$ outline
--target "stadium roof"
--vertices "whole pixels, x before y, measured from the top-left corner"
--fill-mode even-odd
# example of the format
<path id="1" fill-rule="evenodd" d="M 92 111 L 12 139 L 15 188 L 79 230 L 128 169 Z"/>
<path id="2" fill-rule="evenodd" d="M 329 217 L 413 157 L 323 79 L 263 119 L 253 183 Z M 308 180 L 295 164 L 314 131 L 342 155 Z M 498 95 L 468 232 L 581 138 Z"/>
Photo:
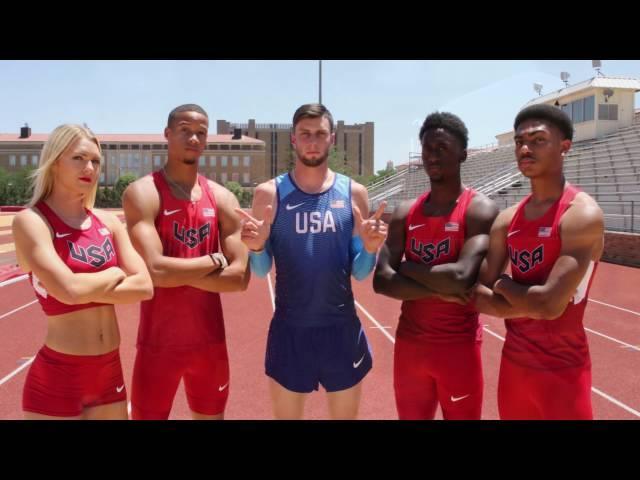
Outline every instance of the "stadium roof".
<path id="1" fill-rule="evenodd" d="M 624 89 L 638 91 L 640 90 L 640 79 L 629 77 L 615 77 L 597 76 L 587 80 L 561 89 L 545 95 L 535 98 L 528 102 L 525 106 L 537 104 L 545 103 L 585 90 L 593 88 L 601 88 Z"/>

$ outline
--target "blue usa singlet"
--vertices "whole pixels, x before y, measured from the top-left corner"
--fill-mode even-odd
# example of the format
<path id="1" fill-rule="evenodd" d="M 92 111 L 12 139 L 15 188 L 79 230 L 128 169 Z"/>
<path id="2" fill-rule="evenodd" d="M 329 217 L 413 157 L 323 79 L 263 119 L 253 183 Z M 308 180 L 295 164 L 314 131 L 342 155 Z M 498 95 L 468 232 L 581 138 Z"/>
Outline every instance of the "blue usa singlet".
<path id="1" fill-rule="evenodd" d="M 353 259 L 350 247 L 354 223 L 351 202 L 351 179 L 336 172 L 332 186 L 322 193 L 308 194 L 299 189 L 289 174 L 285 173 L 276 178 L 278 201 L 276 213 L 272 226 L 269 241 L 276 268 L 276 305 L 274 321 L 283 321 L 296 326 L 325 326 L 347 321 L 357 321 L 351 285 L 351 267 Z"/>

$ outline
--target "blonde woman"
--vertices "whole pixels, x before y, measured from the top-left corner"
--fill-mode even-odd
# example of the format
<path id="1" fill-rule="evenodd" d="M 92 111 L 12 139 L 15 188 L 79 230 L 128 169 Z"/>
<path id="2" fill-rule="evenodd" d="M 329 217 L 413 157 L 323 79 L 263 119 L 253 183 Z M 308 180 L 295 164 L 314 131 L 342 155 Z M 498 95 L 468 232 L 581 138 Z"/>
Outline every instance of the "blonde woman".
<path id="1" fill-rule="evenodd" d="M 16 215 L 12 226 L 18 262 L 29 276 L 48 323 L 46 340 L 29 370 L 23 392 L 23 410 L 26 419 L 127 419 L 126 395 L 119 353 L 119 334 L 114 304 L 131 303 L 150 298 L 153 292 L 150 276 L 143 261 L 132 246 L 125 229 L 118 219 L 109 213 L 93 209 L 102 160 L 99 142 L 91 131 L 79 125 L 62 125 L 54 130 L 43 148 L 39 167 L 33 174 L 34 192 L 28 208 Z"/>

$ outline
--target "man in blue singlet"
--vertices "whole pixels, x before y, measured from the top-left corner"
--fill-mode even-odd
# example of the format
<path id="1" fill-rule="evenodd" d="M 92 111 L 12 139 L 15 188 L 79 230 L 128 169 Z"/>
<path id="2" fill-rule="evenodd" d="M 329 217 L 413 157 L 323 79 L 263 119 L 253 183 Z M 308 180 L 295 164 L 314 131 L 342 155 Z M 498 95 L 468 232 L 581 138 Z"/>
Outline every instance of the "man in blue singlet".
<path id="1" fill-rule="evenodd" d="M 386 238 L 387 226 L 381 219 L 385 204 L 381 205 L 371 218 L 365 219 L 362 215 L 368 211 L 368 197 L 366 188 L 347 177 L 329 170 L 327 161 L 330 148 L 335 142 L 334 123 L 330 112 L 321 104 L 306 104 L 297 109 L 293 118 L 292 144 L 297 157 L 294 169 L 256 187 L 251 216 L 238 208 L 237 212 L 244 218 L 242 239 L 250 250 L 251 271 L 259 276 L 267 276 L 275 259 L 276 277 L 275 312 L 268 335 L 265 366 L 269 379 L 274 415 L 277 419 L 302 419 L 306 397 L 321 384 L 327 392 L 329 412 L 332 419 L 353 419 L 357 417 L 362 381 L 372 366 L 372 359 L 365 333 L 356 314 L 350 276 L 362 281 L 373 269 L 377 251 Z"/>

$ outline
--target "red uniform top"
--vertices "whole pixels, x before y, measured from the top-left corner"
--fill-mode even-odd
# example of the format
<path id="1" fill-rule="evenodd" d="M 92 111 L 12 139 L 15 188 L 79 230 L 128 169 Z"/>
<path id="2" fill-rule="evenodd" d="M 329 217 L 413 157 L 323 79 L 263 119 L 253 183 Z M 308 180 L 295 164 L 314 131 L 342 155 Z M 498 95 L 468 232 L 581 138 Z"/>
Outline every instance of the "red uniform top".
<path id="1" fill-rule="evenodd" d="M 448 216 L 428 217 L 423 214 L 423 206 L 431 192 L 426 192 L 418 198 L 409 211 L 405 227 L 406 242 L 405 247 L 405 256 L 408 261 L 419 262 L 432 266 L 457 261 L 465 241 L 466 224 L 465 219 L 467 209 L 476 192 L 466 187 L 458 198 L 456 206 Z M 410 337 L 427 342 L 449 343 L 471 341 L 480 341 L 482 332 L 478 319 L 478 312 L 470 305 L 462 305 L 444 301 L 438 298 L 427 298 L 423 299 L 403 301 L 397 336 Z"/>
<path id="2" fill-rule="evenodd" d="M 225 341 L 225 334 L 220 295 L 188 286 L 169 288 L 155 287 L 153 299 L 141 302 L 141 315 L 137 342 L 138 346 L 158 347 L 180 349 L 191 349 Z M 163 255 L 178 258 L 190 258 L 203 256 L 218 251 L 217 203 L 205 177 L 198 175 L 198 181 L 202 191 L 201 199 L 197 202 L 177 199 L 172 195 L 162 172 L 158 171 L 151 174 L 160 197 L 160 207 L 155 223 L 163 248 Z"/>
<path id="3" fill-rule="evenodd" d="M 554 320 L 540 320 L 528 318 L 520 318 L 506 319 L 507 333 L 503 353 L 509 359 L 523 366 L 544 369 L 556 369 L 566 367 L 576 367 L 590 364 L 588 345 L 582 322 L 590 288 L 598 262 L 591 262 L 573 297 L 560 317 Z M 580 190 L 568 184 L 559 200 L 554 203 L 542 217 L 529 221 L 525 219 L 524 208 L 531 195 L 521 201 L 508 229 L 507 244 L 513 281 L 526 285 L 540 285 L 545 283 L 561 251 L 560 224 L 561 217 Z"/>
<path id="4" fill-rule="evenodd" d="M 91 273 L 101 271 L 113 266 L 119 266 L 112 232 L 87 208 L 86 212 L 91 219 L 91 226 L 85 230 L 77 229 L 69 226 L 60 219 L 44 201 L 39 201 L 36 206 L 54 231 L 53 245 L 57 253 L 73 273 Z M 58 315 L 93 307 L 106 305 L 102 303 L 90 303 L 74 305 L 68 305 L 58 300 L 48 293 L 35 274 L 30 271 L 29 276 L 40 304 L 45 314 L 49 316 Z"/>

